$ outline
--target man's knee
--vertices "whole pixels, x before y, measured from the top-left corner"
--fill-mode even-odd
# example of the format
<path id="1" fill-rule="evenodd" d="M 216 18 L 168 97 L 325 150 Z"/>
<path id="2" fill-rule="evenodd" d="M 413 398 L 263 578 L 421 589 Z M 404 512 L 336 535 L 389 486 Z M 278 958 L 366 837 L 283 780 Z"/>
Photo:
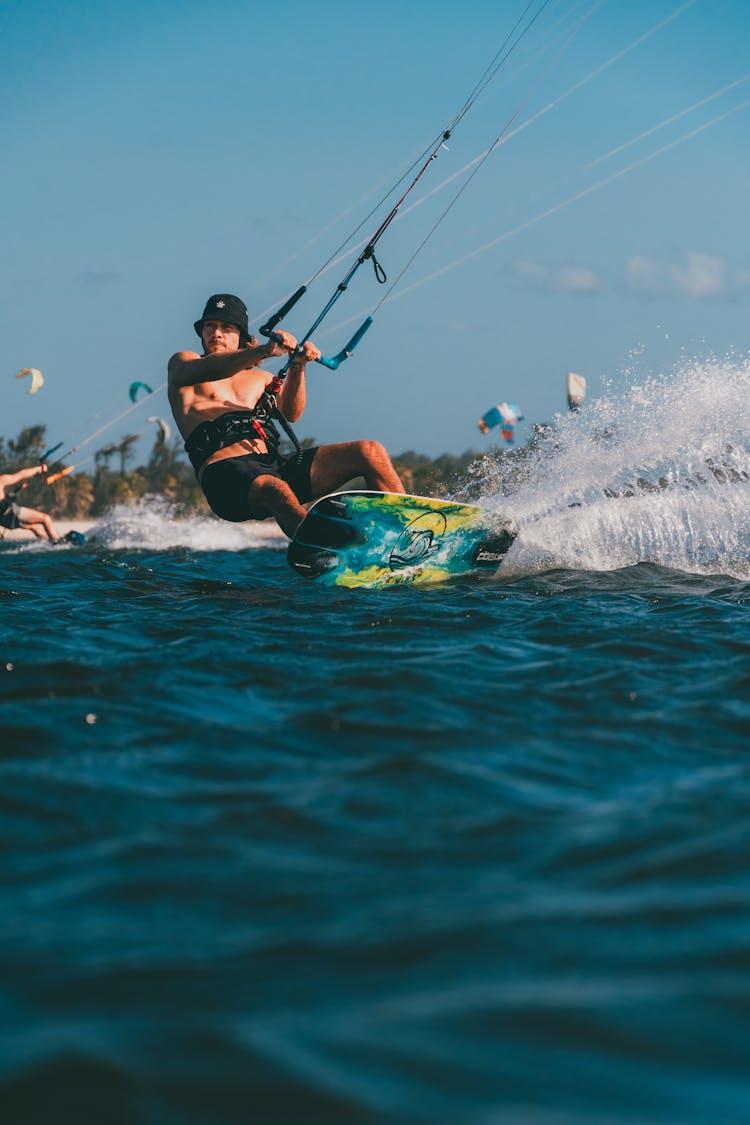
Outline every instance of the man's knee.
<path id="1" fill-rule="evenodd" d="M 261 476 L 256 478 L 248 492 L 253 503 L 273 516 L 284 532 L 291 538 L 305 515 L 305 510 L 292 489 L 287 482 L 274 476 Z"/>
<path id="2" fill-rule="evenodd" d="M 366 464 L 374 467 L 378 467 L 383 465 L 389 463 L 389 457 L 385 448 L 380 442 L 367 439 L 357 442 L 360 451 L 360 455 Z"/>
<path id="3" fill-rule="evenodd" d="M 282 479 L 271 475 L 264 475 L 255 478 L 249 490 L 249 495 L 254 504 L 258 504 L 276 513 L 280 507 L 286 507 L 291 505 L 297 507 L 299 502 L 294 492 L 288 483 Z"/>
<path id="4" fill-rule="evenodd" d="M 260 475 L 254 479 L 250 487 L 250 495 L 260 499 L 275 495 L 285 495 L 291 491 L 286 483 L 281 478 L 270 475 Z"/>

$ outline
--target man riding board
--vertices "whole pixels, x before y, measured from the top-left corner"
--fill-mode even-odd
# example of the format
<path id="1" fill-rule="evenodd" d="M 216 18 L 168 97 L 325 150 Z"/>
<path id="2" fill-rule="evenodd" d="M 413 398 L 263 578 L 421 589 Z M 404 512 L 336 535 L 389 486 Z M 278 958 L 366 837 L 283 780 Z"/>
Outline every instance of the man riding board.
<path id="1" fill-rule="evenodd" d="M 35 537 L 53 542 L 57 542 L 57 536 L 50 517 L 44 512 L 15 503 L 15 497 L 24 486 L 26 481 L 35 476 L 47 472 L 47 465 L 41 464 L 10 474 L 0 474 L 0 527 L 11 530 L 21 528 L 31 531 Z"/>
<path id="2" fill-rule="evenodd" d="M 310 340 L 298 349 L 295 337 L 280 329 L 263 345 L 249 335 L 247 310 L 240 298 L 230 294 L 217 294 L 208 299 L 202 317 L 193 325 L 203 344 L 203 354 L 179 350 L 168 363 L 168 395 L 175 421 L 185 441 L 185 447 L 210 507 L 220 518 L 235 522 L 273 517 L 290 539 L 307 512 L 303 505 L 335 490 L 354 478 L 363 476 L 369 490 L 404 493 L 403 487 L 384 447 L 379 442 L 364 440 L 318 446 L 284 457 L 277 452 L 281 437 L 273 418 L 291 435 L 287 423 L 299 420 L 306 405 L 305 366 L 321 354 Z M 277 411 L 271 410 L 275 402 L 264 395 L 276 377 L 259 366 L 265 359 L 291 355 L 291 364 L 276 398 Z"/>

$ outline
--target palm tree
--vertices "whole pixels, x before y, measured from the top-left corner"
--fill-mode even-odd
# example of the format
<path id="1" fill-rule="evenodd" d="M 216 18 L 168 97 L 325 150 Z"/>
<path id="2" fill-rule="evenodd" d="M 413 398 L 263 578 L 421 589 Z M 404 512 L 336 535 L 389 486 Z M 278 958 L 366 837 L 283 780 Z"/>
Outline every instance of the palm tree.
<path id="1" fill-rule="evenodd" d="M 133 456 L 132 447 L 139 438 L 138 434 L 131 434 L 125 436 L 115 448 L 120 458 L 120 476 L 125 477 L 127 469 L 127 462 L 131 460 Z"/>
<path id="2" fill-rule="evenodd" d="M 103 447 L 95 453 L 94 458 L 97 471 L 103 468 L 104 470 L 109 471 L 109 459 L 117 452 L 118 448 L 116 444 L 111 444 Z"/>

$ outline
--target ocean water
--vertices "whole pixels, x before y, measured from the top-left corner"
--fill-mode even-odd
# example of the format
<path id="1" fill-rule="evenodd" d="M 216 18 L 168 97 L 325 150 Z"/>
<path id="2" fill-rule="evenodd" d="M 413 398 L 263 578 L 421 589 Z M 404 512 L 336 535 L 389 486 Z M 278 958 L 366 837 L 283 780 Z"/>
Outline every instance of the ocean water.
<path id="1" fill-rule="evenodd" d="M 458 493 L 513 516 L 520 534 L 498 578 L 380 591 L 323 590 L 293 574 L 275 531 L 178 518 L 157 501 L 109 513 L 84 549 L 5 543 L 0 553 L 0 834 L 0 1119 L 4 1125 L 311 1123 L 741 1123 L 750 1118 L 750 368 L 737 358 L 685 369 L 605 396 L 559 424 L 528 458 L 483 463 Z"/>

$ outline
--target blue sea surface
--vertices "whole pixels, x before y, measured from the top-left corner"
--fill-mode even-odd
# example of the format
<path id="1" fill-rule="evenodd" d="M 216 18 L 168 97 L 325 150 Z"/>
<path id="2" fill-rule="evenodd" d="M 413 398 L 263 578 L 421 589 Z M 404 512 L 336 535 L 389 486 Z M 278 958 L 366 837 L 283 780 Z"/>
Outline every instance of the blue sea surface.
<path id="1" fill-rule="evenodd" d="M 524 481 L 496 479 L 483 498 L 519 520 L 520 536 L 498 578 L 380 591 L 321 589 L 287 567 L 282 540 L 205 520 L 179 520 L 154 506 L 108 519 L 84 549 L 5 544 L 0 554 L 0 827 L 3 857 L 0 920 L 0 1101 L 3 1125 L 313 1123 L 537 1123 L 541 1125 L 746 1122 L 750 1117 L 750 633 L 750 482 L 722 434 L 723 479 L 705 470 L 707 448 L 671 455 L 668 471 L 640 443 L 634 472 L 611 439 L 605 455 L 573 421 Z"/>

